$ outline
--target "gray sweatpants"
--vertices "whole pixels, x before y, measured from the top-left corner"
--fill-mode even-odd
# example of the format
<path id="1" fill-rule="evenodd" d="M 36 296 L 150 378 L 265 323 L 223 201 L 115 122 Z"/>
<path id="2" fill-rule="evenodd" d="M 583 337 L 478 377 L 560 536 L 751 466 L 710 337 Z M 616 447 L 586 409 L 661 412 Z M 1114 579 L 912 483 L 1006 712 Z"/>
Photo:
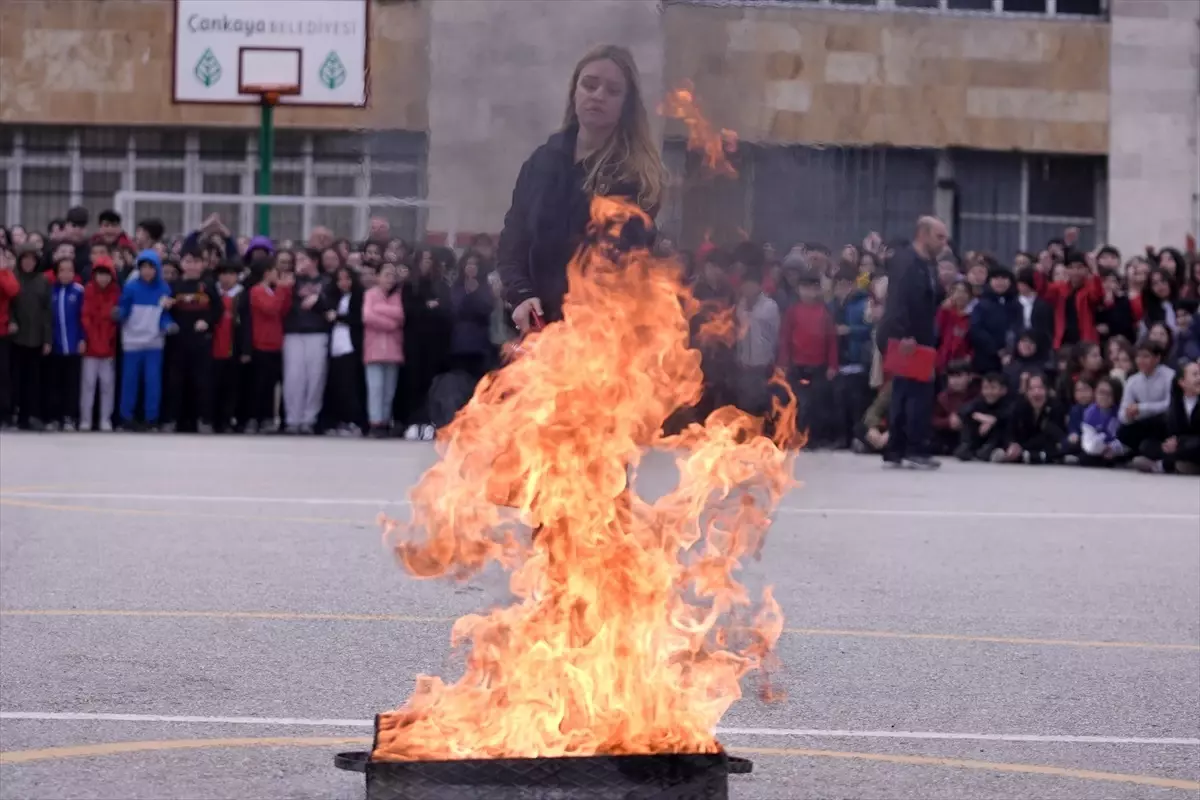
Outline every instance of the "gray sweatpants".
<path id="1" fill-rule="evenodd" d="M 285 334 L 283 345 L 283 394 L 287 426 L 315 425 L 322 406 L 326 379 L 329 336 L 326 332 L 307 334 Z"/>
<path id="2" fill-rule="evenodd" d="M 115 393 L 115 358 L 103 358 L 83 357 L 82 362 L 80 399 L 80 414 L 79 419 L 82 426 L 90 428 L 92 423 L 92 415 L 96 389 L 99 388 L 100 398 L 100 425 L 111 422 L 113 416 Z"/>

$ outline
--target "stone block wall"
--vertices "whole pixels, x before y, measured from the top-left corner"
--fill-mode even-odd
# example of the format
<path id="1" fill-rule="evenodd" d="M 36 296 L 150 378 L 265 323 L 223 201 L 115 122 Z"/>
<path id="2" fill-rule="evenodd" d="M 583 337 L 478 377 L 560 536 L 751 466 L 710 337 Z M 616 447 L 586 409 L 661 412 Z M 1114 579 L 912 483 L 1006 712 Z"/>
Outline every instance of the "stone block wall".
<path id="1" fill-rule="evenodd" d="M 691 80 L 719 125 L 737 129 L 744 140 L 777 143 L 824 143 L 926 147 L 964 147 L 1103 154 L 1108 147 L 1108 26 L 1102 22 L 1036 20 L 777 6 L 702 6 L 676 2 L 666 8 L 667 84 Z"/>
<path id="2" fill-rule="evenodd" d="M 1111 240 L 1125 253 L 1140 252 L 1146 244 L 1182 246 L 1188 233 L 1200 234 L 1200 106 L 1200 3 L 1171 0 L 1112 0 L 1111 122 L 1108 184 Z"/>

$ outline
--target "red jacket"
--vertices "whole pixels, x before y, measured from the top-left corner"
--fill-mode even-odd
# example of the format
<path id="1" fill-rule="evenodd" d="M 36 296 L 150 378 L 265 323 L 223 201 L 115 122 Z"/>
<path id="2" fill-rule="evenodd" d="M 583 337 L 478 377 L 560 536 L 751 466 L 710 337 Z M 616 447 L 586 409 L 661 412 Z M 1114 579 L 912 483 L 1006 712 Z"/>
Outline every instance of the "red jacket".
<path id="1" fill-rule="evenodd" d="M 937 369 L 939 373 L 944 372 L 951 361 L 962 359 L 971 359 L 972 349 L 969 339 L 970 314 L 950 305 L 943 305 L 938 308 L 935 318 L 935 324 L 939 338 L 937 350 Z"/>
<path id="2" fill-rule="evenodd" d="M 823 303 L 813 303 L 797 302 L 789 308 L 783 322 L 780 337 L 778 362 L 780 366 L 824 367 L 830 369 L 838 369 L 838 341 L 833 316 Z"/>
<path id="3" fill-rule="evenodd" d="M 1105 294 L 1102 279 L 1096 275 L 1092 275 L 1082 285 L 1075 294 L 1075 300 L 1080 341 L 1098 343 L 1100 339 L 1096 330 L 1095 315 L 1095 308 L 1104 302 Z M 1051 304 L 1055 313 L 1053 346 L 1056 350 L 1061 347 L 1066 327 L 1066 305 L 1073 289 L 1069 281 L 1047 282 L 1043 274 L 1038 271 L 1035 275 L 1036 288 L 1041 297 Z"/>
<path id="4" fill-rule="evenodd" d="M 266 352 L 278 352 L 282 351 L 283 335 L 283 320 L 291 305 L 291 288 L 279 284 L 272 290 L 264 283 L 259 283 L 251 289 L 250 294 L 252 345 L 254 350 Z"/>
<path id="5" fill-rule="evenodd" d="M 2 269 L 0 273 L 0 337 L 8 337 L 9 313 L 10 300 L 20 292 L 20 286 L 12 269 Z M 7 376 L 3 376 L 6 381 Z"/>
<path id="6" fill-rule="evenodd" d="M 113 309 L 117 307 L 121 297 L 122 289 L 111 266 L 98 265 L 94 268 L 93 275 L 99 271 L 107 271 L 114 279 L 102 290 L 93 278 L 85 287 L 81 318 L 86 344 L 86 356 L 93 358 L 115 358 L 117 351 L 117 341 L 118 323 L 113 317 Z"/>
<path id="7" fill-rule="evenodd" d="M 243 289 L 242 285 L 237 285 L 227 294 L 218 288 L 224 309 L 213 335 L 213 357 L 218 360 L 229 359 L 235 355 L 235 343 L 234 330 L 237 323 L 238 299 Z"/>

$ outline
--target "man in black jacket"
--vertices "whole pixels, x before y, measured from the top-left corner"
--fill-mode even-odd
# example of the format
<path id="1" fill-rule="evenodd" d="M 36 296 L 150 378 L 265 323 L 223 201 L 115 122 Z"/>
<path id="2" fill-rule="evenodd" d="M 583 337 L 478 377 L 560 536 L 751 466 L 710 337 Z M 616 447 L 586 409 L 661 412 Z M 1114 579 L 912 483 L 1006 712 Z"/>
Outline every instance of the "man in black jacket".
<path id="1" fill-rule="evenodd" d="M 937 342 L 934 322 L 938 300 L 936 261 L 948 242 L 948 232 L 944 222 L 929 215 L 918 220 L 916 235 L 910 247 L 897 252 L 888 263 L 888 291 L 884 316 L 876 332 L 876 342 L 882 352 L 886 354 L 889 340 L 899 340 L 901 352 L 910 353 L 918 346 L 936 348 Z M 889 441 L 883 456 L 885 464 L 895 466 L 905 465 L 921 469 L 937 469 L 941 464 L 929 455 L 931 424 L 935 392 L 931 374 L 927 382 L 897 376 L 892 378 L 892 395 L 889 412 Z"/>

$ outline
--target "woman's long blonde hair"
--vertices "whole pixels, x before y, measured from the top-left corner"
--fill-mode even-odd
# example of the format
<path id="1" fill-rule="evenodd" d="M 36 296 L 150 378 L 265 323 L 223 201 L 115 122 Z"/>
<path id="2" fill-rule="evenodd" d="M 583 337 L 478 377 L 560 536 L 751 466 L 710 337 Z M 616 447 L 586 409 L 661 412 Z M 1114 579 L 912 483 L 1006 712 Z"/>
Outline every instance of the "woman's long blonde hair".
<path id="1" fill-rule="evenodd" d="M 590 63 L 607 59 L 616 64 L 625 76 L 627 90 L 621 114 L 616 130 L 602 149 L 595 155 L 583 187 L 594 194 L 605 180 L 636 183 L 639 188 L 637 203 L 646 210 L 658 206 L 661 201 L 666 174 L 658 148 L 652 136 L 648 117 L 642 95 L 637 67 L 629 50 L 615 45 L 599 45 L 585 54 L 575 68 L 569 84 L 563 129 L 578 125 L 575 103 L 575 93 L 581 72 Z"/>

